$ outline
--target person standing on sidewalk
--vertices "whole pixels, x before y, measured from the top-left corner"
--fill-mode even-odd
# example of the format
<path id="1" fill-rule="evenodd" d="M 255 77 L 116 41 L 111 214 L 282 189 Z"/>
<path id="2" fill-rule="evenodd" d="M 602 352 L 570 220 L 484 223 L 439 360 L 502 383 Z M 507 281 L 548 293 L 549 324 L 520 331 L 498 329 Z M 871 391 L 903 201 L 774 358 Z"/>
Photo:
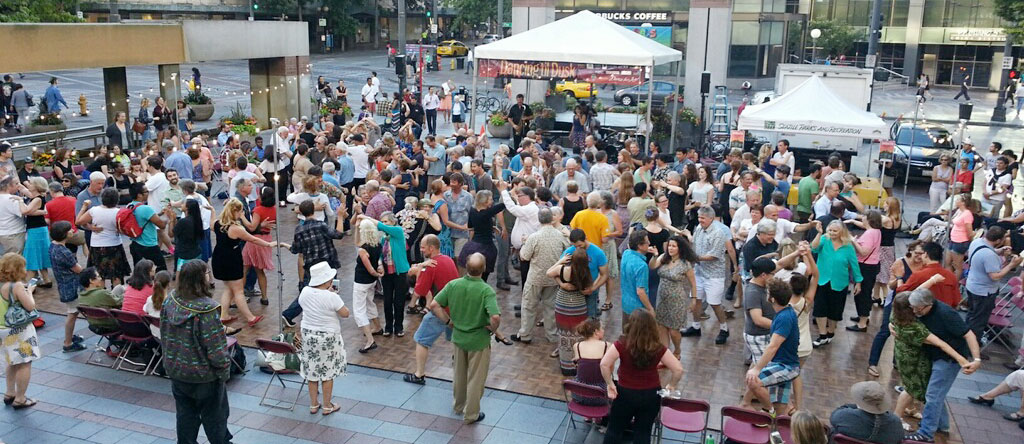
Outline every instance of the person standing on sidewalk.
<path id="1" fill-rule="evenodd" d="M 498 330 L 500 323 L 500 310 L 497 304 L 495 291 L 481 278 L 486 268 L 486 259 L 483 254 L 475 253 L 467 259 L 467 276 L 451 281 L 436 295 L 429 308 L 435 316 L 453 328 L 452 342 L 455 346 L 453 387 L 454 409 L 457 413 L 462 414 L 466 425 L 483 421 L 486 415 L 480 409 L 480 401 L 482 397 L 490 363 L 490 333 Z"/>
<path id="2" fill-rule="evenodd" d="M 423 107 L 425 111 L 427 129 L 429 135 L 436 135 L 437 119 L 437 111 L 440 106 L 440 99 L 436 92 L 434 87 L 430 87 L 423 99 Z"/>

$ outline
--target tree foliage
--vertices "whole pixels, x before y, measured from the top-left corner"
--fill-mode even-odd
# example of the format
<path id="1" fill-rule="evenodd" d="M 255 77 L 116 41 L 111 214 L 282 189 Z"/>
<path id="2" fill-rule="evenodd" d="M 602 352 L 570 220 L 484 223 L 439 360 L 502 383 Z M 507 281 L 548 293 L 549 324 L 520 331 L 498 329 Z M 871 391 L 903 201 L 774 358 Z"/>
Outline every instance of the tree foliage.
<path id="1" fill-rule="evenodd" d="M 77 22 L 81 21 L 74 14 L 74 0 L 0 0 L 0 22 L 19 23 L 50 23 L 54 22 L 63 23 Z"/>
<path id="2" fill-rule="evenodd" d="M 453 27 L 465 27 L 474 28 L 482 23 L 490 23 L 497 18 L 497 0 L 445 0 L 445 5 L 456 10 L 457 14 L 453 22 Z M 504 8 L 503 18 L 511 22 L 511 12 L 512 0 L 504 0 L 503 4 Z"/>
<path id="3" fill-rule="evenodd" d="M 818 29 L 821 31 L 821 37 L 817 39 L 816 45 L 821 48 L 817 53 L 823 57 L 830 55 L 848 55 L 848 53 L 854 46 L 857 41 L 862 41 L 866 39 L 865 33 L 845 24 L 834 21 L 813 21 L 808 25 L 809 30 Z"/>
<path id="4" fill-rule="evenodd" d="M 348 37 L 355 34 L 358 23 L 350 14 L 350 8 L 362 0 L 322 0 L 318 1 L 308 0 L 260 0 L 260 11 L 271 16 L 279 16 L 283 15 L 294 18 L 298 16 L 299 7 L 304 8 L 303 20 L 314 23 L 321 18 L 326 18 L 331 31 L 337 38 Z M 328 7 L 328 12 L 324 14 L 316 11 L 313 7 L 317 8 Z"/>
<path id="5" fill-rule="evenodd" d="M 993 0 L 994 11 L 999 17 L 1008 22 L 1008 26 L 1004 28 L 1008 34 L 1013 36 L 1014 40 L 1018 42 L 1024 41 L 1024 3 L 1020 0 Z"/>

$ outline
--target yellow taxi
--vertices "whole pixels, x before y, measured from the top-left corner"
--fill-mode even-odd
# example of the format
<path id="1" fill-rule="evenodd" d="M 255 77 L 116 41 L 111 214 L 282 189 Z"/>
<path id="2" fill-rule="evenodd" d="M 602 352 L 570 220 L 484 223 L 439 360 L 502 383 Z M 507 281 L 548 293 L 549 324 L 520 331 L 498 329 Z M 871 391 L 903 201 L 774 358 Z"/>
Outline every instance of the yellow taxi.
<path id="1" fill-rule="evenodd" d="M 557 93 L 570 95 L 577 98 L 589 98 L 596 94 L 596 86 L 591 83 L 567 80 L 557 82 L 555 89 Z"/>
<path id="2" fill-rule="evenodd" d="M 440 43 L 437 48 L 437 55 L 450 57 L 465 56 L 468 54 L 469 48 L 462 42 L 454 40 L 448 40 Z"/>

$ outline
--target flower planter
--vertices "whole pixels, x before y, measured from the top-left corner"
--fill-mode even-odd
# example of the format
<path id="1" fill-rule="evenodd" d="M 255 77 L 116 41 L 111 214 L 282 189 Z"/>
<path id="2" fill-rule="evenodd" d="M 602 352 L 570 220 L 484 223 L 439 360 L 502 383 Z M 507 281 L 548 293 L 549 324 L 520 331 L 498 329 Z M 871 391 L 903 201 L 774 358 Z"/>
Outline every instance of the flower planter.
<path id="1" fill-rule="evenodd" d="M 512 136 L 512 125 L 508 123 L 498 126 L 494 125 L 490 123 L 487 123 L 486 126 L 487 131 L 492 138 L 510 139 Z"/>
<path id="2" fill-rule="evenodd" d="M 215 110 L 214 104 L 190 104 L 187 106 L 191 107 L 195 114 L 194 121 L 206 121 L 212 118 L 213 114 Z"/>
<path id="3" fill-rule="evenodd" d="M 66 124 L 61 123 L 56 125 L 29 125 L 24 128 L 23 134 L 28 135 L 68 130 Z M 55 135 L 32 137 L 29 139 L 34 142 L 44 141 L 48 139 L 54 139 L 59 138 Z"/>

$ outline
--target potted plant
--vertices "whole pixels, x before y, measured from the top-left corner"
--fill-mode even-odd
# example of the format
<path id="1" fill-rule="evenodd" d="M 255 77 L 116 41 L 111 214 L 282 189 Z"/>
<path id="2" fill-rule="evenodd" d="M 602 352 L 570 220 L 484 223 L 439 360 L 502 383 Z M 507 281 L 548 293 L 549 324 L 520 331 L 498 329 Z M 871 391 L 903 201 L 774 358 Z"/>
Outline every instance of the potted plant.
<path id="1" fill-rule="evenodd" d="M 45 113 L 39 115 L 32 119 L 24 131 L 25 134 L 34 134 L 51 132 L 56 131 L 63 131 L 68 128 L 59 113 Z M 59 134 L 57 137 L 52 136 L 48 137 L 30 138 L 34 142 L 50 139 L 59 138 Z"/>
<path id="2" fill-rule="evenodd" d="M 247 115 L 240 104 L 237 104 L 232 110 L 230 115 L 221 119 L 222 123 L 231 125 L 231 130 L 236 134 L 240 136 L 240 140 L 254 142 L 255 137 L 259 134 L 260 130 L 254 117 Z"/>
<path id="3" fill-rule="evenodd" d="M 214 110 L 214 105 L 211 98 L 205 94 L 200 90 L 194 90 L 184 97 L 183 101 L 194 111 L 195 115 L 193 119 L 195 121 L 207 121 L 213 116 Z"/>
<path id="4" fill-rule="evenodd" d="M 486 122 L 486 128 L 491 137 L 497 138 L 508 139 L 512 137 L 512 125 L 506 120 L 507 116 L 504 112 L 499 110 L 490 114 Z"/>

